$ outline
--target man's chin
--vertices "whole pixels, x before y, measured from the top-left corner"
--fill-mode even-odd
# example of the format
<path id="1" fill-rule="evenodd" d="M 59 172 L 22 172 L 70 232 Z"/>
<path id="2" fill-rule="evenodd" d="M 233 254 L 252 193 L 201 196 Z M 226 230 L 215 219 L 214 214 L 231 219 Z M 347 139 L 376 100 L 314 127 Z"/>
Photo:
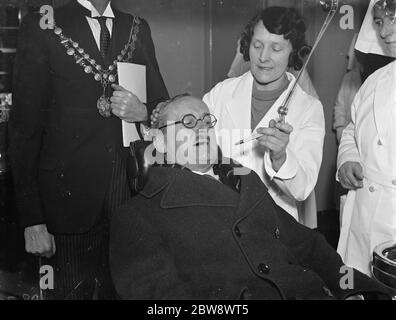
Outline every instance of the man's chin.
<path id="1" fill-rule="evenodd" d="M 184 165 L 184 166 L 192 171 L 205 173 L 209 171 L 213 166 L 215 164 L 205 163 L 198 164 L 196 163 L 188 163 Z"/>
<path id="2" fill-rule="evenodd" d="M 207 156 L 201 157 L 198 159 L 197 159 L 195 164 L 198 165 L 208 166 L 212 166 L 218 163 L 217 157 L 212 157 L 209 155 Z"/>
<path id="3" fill-rule="evenodd" d="M 212 154 L 212 153 L 207 152 L 203 154 L 198 154 L 198 157 L 193 161 L 195 162 L 194 165 L 212 166 L 218 163 L 218 156 L 217 152 Z"/>

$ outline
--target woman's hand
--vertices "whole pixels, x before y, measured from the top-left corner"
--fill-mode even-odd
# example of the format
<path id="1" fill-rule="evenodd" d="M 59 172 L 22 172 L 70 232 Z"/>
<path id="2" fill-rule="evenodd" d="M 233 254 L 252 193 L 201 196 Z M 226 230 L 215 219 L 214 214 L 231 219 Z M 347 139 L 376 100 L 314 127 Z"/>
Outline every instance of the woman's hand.
<path id="1" fill-rule="evenodd" d="M 346 189 L 349 190 L 354 190 L 358 189 L 363 188 L 363 178 L 364 180 L 363 169 L 359 162 L 347 162 L 341 166 L 338 172 L 338 177 L 342 186 Z"/>
<path id="2" fill-rule="evenodd" d="M 286 150 L 290 140 L 290 135 L 293 131 L 293 127 L 285 122 L 285 124 L 279 123 L 274 120 L 270 121 L 269 128 L 260 128 L 256 131 L 263 136 L 258 139 L 259 144 L 270 151 L 270 155 L 274 171 L 278 172 L 285 162 L 287 157 Z"/>

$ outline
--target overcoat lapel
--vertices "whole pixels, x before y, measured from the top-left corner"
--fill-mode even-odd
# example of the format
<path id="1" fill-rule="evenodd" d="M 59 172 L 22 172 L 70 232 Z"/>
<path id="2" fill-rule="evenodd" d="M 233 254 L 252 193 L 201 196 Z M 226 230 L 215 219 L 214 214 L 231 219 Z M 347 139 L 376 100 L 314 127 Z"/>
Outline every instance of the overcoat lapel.
<path id="1" fill-rule="evenodd" d="M 236 216 L 237 219 L 242 219 L 250 215 L 250 214 L 256 207 L 259 203 L 263 201 L 265 197 L 269 196 L 267 188 L 265 186 L 256 174 L 247 174 L 241 176 L 241 187 L 239 204 L 237 209 Z"/>
<path id="2" fill-rule="evenodd" d="M 125 46 L 128 42 L 131 31 L 132 25 L 132 20 L 127 18 L 129 17 L 121 14 L 113 8 L 113 10 L 115 17 L 113 25 L 113 29 L 110 48 L 109 59 L 107 62 L 108 65 L 113 63 L 114 60 L 117 60 L 118 55 L 120 55 Z"/>
<path id="3" fill-rule="evenodd" d="M 227 186 L 213 179 L 195 174 L 187 170 L 160 167 L 150 169 L 149 178 L 147 184 L 141 193 L 144 197 L 151 198 L 163 190 L 163 195 L 161 201 L 161 207 L 167 209 L 199 206 L 204 207 L 226 207 L 235 208 L 240 195 Z"/>

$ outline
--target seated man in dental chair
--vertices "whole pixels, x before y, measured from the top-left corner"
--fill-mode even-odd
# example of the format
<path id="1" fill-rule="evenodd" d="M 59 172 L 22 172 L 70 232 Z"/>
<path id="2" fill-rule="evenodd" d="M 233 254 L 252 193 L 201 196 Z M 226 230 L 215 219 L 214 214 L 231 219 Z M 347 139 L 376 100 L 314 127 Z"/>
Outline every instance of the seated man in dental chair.
<path id="1" fill-rule="evenodd" d="M 145 180 L 136 197 L 117 211 L 112 220 L 111 233 L 110 259 L 112 274 L 116 289 L 122 299 L 154 300 L 193 300 L 326 299 L 347 299 L 357 296 L 362 297 L 389 298 L 388 294 L 382 286 L 357 271 L 343 268 L 342 260 L 321 235 L 301 225 L 275 204 L 257 175 L 226 159 L 221 159 L 213 129 L 217 121 L 202 101 L 193 97 L 183 96 L 176 98 L 164 105 L 154 126 L 157 130 L 153 144 L 156 150 L 157 164 L 149 168 Z"/>

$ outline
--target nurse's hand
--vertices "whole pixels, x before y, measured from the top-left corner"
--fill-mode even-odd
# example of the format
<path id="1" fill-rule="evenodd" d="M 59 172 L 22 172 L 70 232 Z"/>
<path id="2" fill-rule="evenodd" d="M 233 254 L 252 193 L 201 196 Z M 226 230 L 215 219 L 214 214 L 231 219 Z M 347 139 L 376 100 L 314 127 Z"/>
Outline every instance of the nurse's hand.
<path id="1" fill-rule="evenodd" d="M 258 139 L 259 144 L 270 151 L 270 156 L 272 161 L 272 165 L 275 172 L 278 172 L 285 162 L 287 157 L 286 153 L 286 149 L 289 143 L 290 139 L 290 135 L 293 131 L 293 127 L 286 123 L 281 123 L 271 120 L 268 128 L 261 128 L 257 129 L 258 133 L 264 135 Z"/>
<path id="2" fill-rule="evenodd" d="M 354 190 L 358 189 L 363 188 L 363 178 L 364 180 L 363 169 L 359 162 L 345 162 L 347 163 L 343 164 L 339 170 L 338 175 L 341 184 L 345 189 L 350 190 Z"/>

